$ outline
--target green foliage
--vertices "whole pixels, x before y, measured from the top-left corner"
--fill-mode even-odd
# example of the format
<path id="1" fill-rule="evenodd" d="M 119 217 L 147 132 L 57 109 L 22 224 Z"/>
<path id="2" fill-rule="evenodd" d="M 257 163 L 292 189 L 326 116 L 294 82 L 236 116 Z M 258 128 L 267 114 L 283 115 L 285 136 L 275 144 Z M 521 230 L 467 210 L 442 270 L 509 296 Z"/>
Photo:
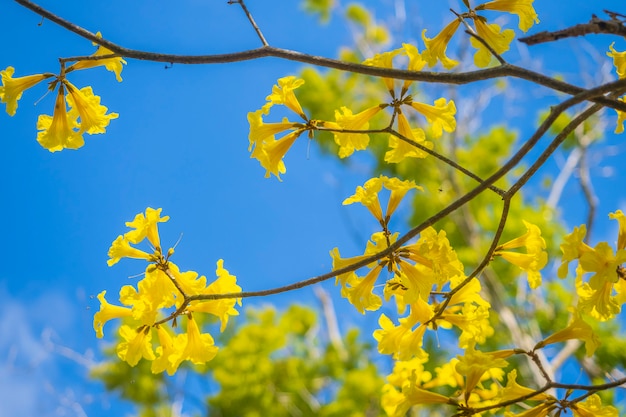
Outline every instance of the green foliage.
<path id="1" fill-rule="evenodd" d="M 335 4 L 335 0 L 304 0 L 303 3 L 304 10 L 309 13 L 319 15 L 320 21 L 325 24 L 330 18 L 331 12 Z"/>
<path id="2" fill-rule="evenodd" d="M 216 358 L 205 366 L 186 369 L 199 377 L 213 381 L 219 385 L 219 390 L 207 396 L 205 405 L 199 414 L 218 417 L 235 416 L 253 417 L 258 416 L 372 416 L 383 415 L 380 406 L 380 397 L 383 380 L 378 370 L 369 360 L 373 353 L 370 346 L 360 340 L 358 330 L 352 329 L 339 339 L 333 339 L 325 326 L 318 321 L 319 313 L 308 307 L 293 305 L 283 312 L 278 312 L 272 308 L 257 310 L 247 309 L 245 319 L 231 327 L 221 338 L 222 347 Z M 149 361 L 141 361 L 135 368 L 117 359 L 114 349 L 107 349 L 104 354 L 110 359 L 96 367 L 92 373 L 93 378 L 102 381 L 107 389 L 136 404 L 139 417 L 170 417 L 172 399 L 167 385 L 174 381 L 162 374 L 151 374 Z"/>
<path id="3" fill-rule="evenodd" d="M 208 366 L 220 387 L 220 392 L 208 399 L 210 416 L 314 416 L 369 415 L 373 412 L 379 413 L 381 379 L 376 368 L 367 361 L 368 347 L 359 341 L 356 331 L 349 332 L 343 340 L 324 343 L 323 329 L 316 321 L 316 314 L 310 309 L 299 306 L 293 306 L 279 315 L 272 309 L 248 312 L 245 325 L 238 327 L 235 335 L 225 341 L 224 350 Z"/>

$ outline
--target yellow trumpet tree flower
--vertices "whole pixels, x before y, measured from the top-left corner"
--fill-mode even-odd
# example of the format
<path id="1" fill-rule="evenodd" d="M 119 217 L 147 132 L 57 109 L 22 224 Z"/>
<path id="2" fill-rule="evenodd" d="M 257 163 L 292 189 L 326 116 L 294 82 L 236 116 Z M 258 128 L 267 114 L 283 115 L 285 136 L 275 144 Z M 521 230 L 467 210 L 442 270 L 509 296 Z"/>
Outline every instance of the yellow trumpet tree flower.
<path id="1" fill-rule="evenodd" d="M 2 83 L 0 87 L 0 102 L 5 103 L 6 105 L 6 112 L 11 116 L 15 115 L 18 105 L 17 101 L 21 98 L 24 91 L 36 85 L 46 79 L 53 77 L 55 75 L 49 73 L 37 74 L 21 77 L 13 77 L 15 69 L 10 66 L 4 70 L 0 71 L 0 75 Z"/>
<path id="2" fill-rule="evenodd" d="M 109 71 L 114 72 L 115 75 L 118 82 L 122 81 L 121 73 L 124 65 L 126 62 L 122 57 L 116 56 L 118 57 L 113 57 L 100 59 L 82 60 L 73 64 L 67 68 L 66 72 L 91 68 L 100 66 L 104 66 Z M 92 42 L 92 45 L 98 46 L 97 51 L 90 56 L 94 57 L 98 57 L 110 55 L 114 53 L 109 49 Z M 102 38 L 101 32 L 97 32 L 96 37 Z"/>

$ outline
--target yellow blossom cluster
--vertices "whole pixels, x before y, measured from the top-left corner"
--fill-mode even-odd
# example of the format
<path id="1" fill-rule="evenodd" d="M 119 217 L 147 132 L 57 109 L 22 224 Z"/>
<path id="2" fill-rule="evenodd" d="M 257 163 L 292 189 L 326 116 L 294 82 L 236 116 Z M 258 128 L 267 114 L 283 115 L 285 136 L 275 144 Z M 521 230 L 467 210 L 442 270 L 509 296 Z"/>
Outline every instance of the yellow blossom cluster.
<path id="1" fill-rule="evenodd" d="M 201 313 L 211 314 L 221 321 L 220 332 L 225 329 L 230 316 L 239 314 L 234 305 L 241 300 L 233 298 L 211 300 L 209 296 L 217 294 L 237 293 L 242 290 L 236 283 L 236 278 L 223 268 L 223 260 L 217 261 L 216 280 L 207 284 L 207 278 L 194 271 L 182 271 L 169 259 L 175 250 L 162 251 L 158 230 L 158 223 L 168 221 L 168 216 L 161 217 L 161 209 L 146 208 L 146 212 L 137 214 L 133 221 L 125 224 L 133 230 L 116 238 L 109 250 L 109 267 L 123 258 L 143 259 L 148 262 L 143 279 L 138 282 L 136 288 L 131 285 L 121 287 L 119 299 L 122 305 L 111 305 L 105 298 L 106 290 L 97 295 L 102 307 L 95 315 L 93 325 L 97 337 L 103 337 L 103 326 L 111 319 L 124 319 L 119 331 L 122 340 L 117 346 L 117 353 L 120 359 L 134 367 L 142 358 L 152 361 L 152 373 L 168 372 L 171 376 L 183 361 L 189 361 L 195 364 L 203 364 L 213 359 L 218 349 L 211 334 L 202 332 Z M 185 316 L 184 331 L 176 333 L 178 316 Z M 134 247 L 146 239 L 152 250 L 148 252 Z M 158 346 L 153 350 L 152 340 L 155 332 Z M 172 320 L 172 326 L 167 324 Z"/>
<path id="2" fill-rule="evenodd" d="M 6 111 L 11 117 L 16 113 L 18 102 L 25 90 L 29 89 L 45 80 L 53 78 L 48 87 L 50 91 L 57 90 L 53 115 L 40 115 L 37 124 L 38 133 L 37 140 L 42 146 L 52 152 L 68 149 L 77 149 L 84 145 L 83 134 L 99 134 L 104 133 L 111 119 L 118 118 L 118 113 L 107 113 L 108 108 L 100 104 L 100 97 L 94 94 L 91 87 L 78 88 L 67 80 L 66 75 L 72 71 L 102 66 L 115 73 L 117 80 L 121 81 L 122 65 L 126 63 L 121 57 L 108 58 L 79 61 L 66 68 L 62 63 L 60 74 L 45 73 L 19 77 L 13 77 L 15 69 L 10 66 L 0 72 L 2 83 L 0 87 L 0 102 L 6 103 Z M 92 56 L 95 57 L 113 54 L 109 49 L 100 46 Z"/>
<path id="3" fill-rule="evenodd" d="M 565 242 L 560 246 L 563 253 L 562 262 L 557 275 L 561 278 L 567 277 L 569 263 L 578 259 L 576 271 L 576 286 L 578 297 L 578 304 L 576 308 L 578 312 L 588 314 L 599 320 L 607 320 L 613 318 L 621 311 L 621 307 L 626 301 L 626 269 L 622 266 L 626 261 L 626 217 L 620 209 L 615 212 L 608 214 L 610 218 L 618 221 L 618 237 L 615 249 L 607 242 L 600 242 L 594 247 L 587 245 L 584 241 L 586 230 L 585 224 L 575 228 L 570 234 L 565 237 Z M 588 279 L 584 278 L 591 273 Z"/>
<path id="4" fill-rule="evenodd" d="M 421 55 L 431 68 L 439 62 L 447 69 L 451 69 L 459 63 L 446 55 L 446 50 L 450 41 L 463 22 L 469 27 L 468 21 L 473 21 L 474 25 L 473 31 L 478 36 L 497 53 L 501 54 L 509 50 L 510 44 L 514 37 L 514 31 L 510 29 L 503 30 L 497 23 L 488 23 L 486 17 L 476 13 L 484 10 L 500 11 L 517 15 L 519 19 L 519 29 L 525 32 L 535 24 L 539 22 L 537 15 L 532 5 L 534 0 L 493 0 L 471 8 L 468 2 L 464 2 L 468 8 L 467 12 L 457 15 L 457 18 L 448 24 L 433 38 L 426 37 L 426 28 L 421 34 L 427 49 Z M 479 67 L 487 67 L 494 56 L 484 43 L 472 37 L 469 42 L 477 50 L 474 56 L 474 64 Z"/>
<path id="5" fill-rule="evenodd" d="M 393 120 L 397 120 L 397 134 L 389 134 L 389 150 L 385 155 L 385 161 L 389 163 L 398 163 L 407 158 L 424 158 L 428 154 L 424 149 L 433 149 L 433 143 L 427 140 L 424 129 L 411 127 L 405 109 L 409 108 L 426 119 L 430 136 L 435 139 L 440 138 L 444 131 L 451 132 L 456 129 L 456 108 L 453 101 L 440 98 L 431 105 L 415 101 L 409 93 L 410 81 L 404 81 L 400 90 L 396 92 L 394 79 L 382 78 L 392 99 L 389 103 L 382 103 L 356 113 L 344 106 L 335 111 L 335 121 L 326 121 L 311 119 L 305 114 L 294 92 L 305 81 L 292 76 L 280 78 L 266 99 L 266 104 L 256 111 L 248 113 L 249 131 L 249 150 L 252 158 L 257 159 L 266 171 L 266 178 L 273 174 L 280 179 L 280 174 L 287 172 L 283 158 L 298 137 L 307 131 L 309 140 L 313 138 L 314 130 L 324 130 L 333 132 L 334 140 L 338 147 L 338 154 L 341 159 L 351 156 L 355 151 L 367 149 L 370 139 L 368 132 L 370 120 L 385 108 L 393 108 Z M 409 44 L 403 44 L 402 48 L 389 52 L 382 53 L 364 61 L 365 65 L 387 68 L 393 68 L 393 59 L 397 56 L 402 56 L 408 59 L 408 70 L 420 71 L 426 64 L 417 48 Z M 303 120 L 294 122 L 284 118 L 281 122 L 267 123 L 263 119 L 274 105 L 283 105 Z M 276 139 L 275 135 L 286 132 L 281 138 Z"/>

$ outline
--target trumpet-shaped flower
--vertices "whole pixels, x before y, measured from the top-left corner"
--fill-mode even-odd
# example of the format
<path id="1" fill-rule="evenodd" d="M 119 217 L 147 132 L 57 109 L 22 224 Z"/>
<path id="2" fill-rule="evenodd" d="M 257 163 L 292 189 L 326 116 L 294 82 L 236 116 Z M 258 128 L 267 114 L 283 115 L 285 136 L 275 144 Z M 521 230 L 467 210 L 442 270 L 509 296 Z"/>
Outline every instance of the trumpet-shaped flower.
<path id="1" fill-rule="evenodd" d="M 239 313 L 234 307 L 236 303 L 241 305 L 241 298 L 230 298 L 228 299 L 223 299 L 203 301 L 192 302 L 188 309 L 190 311 L 208 313 L 220 318 L 221 323 L 220 331 L 224 331 L 230 316 L 238 315 Z M 205 294 L 225 294 L 241 292 L 241 287 L 236 284 L 236 277 L 230 274 L 223 266 L 223 259 L 217 261 L 216 277 L 219 277 L 200 293 Z"/>
<path id="2" fill-rule="evenodd" d="M 523 235 L 504 244 L 497 247 L 494 256 L 500 256 L 521 269 L 527 272 L 529 286 L 533 289 L 537 288 L 541 283 L 541 273 L 539 272 L 547 263 L 547 255 L 545 251 L 545 242 L 538 227 L 523 220 L 523 222 L 528 231 Z M 526 247 L 527 254 L 508 251 L 506 250 L 520 247 Z"/>
<path id="3" fill-rule="evenodd" d="M 108 266 L 111 266 L 117 263 L 120 259 L 125 257 L 129 258 L 140 259 L 144 259 L 148 261 L 153 261 L 153 255 L 136 248 L 132 247 L 129 242 L 124 236 L 120 235 L 113 242 L 108 252 L 108 256 L 111 258 L 107 262 Z"/>
<path id="4" fill-rule="evenodd" d="M 211 335 L 207 333 L 201 333 L 199 328 L 196 322 L 191 315 L 188 315 L 187 328 L 187 332 L 178 336 L 175 344 L 179 345 L 177 350 L 182 346 L 181 352 L 170 359 L 174 364 L 174 368 L 177 368 L 182 361 L 188 360 L 195 364 L 204 364 L 214 358 L 217 353 L 218 349 L 214 344 L 214 341 Z"/>
<path id="5" fill-rule="evenodd" d="M 626 51 L 622 52 L 619 52 L 614 49 L 614 42 L 609 46 L 610 52 L 607 52 L 607 56 L 611 57 L 613 59 L 613 63 L 616 69 L 618 75 L 620 79 L 626 77 Z"/>
<path id="6" fill-rule="evenodd" d="M 457 355 L 459 361 L 456 366 L 457 372 L 465 377 L 465 396 L 466 402 L 469 398 L 470 394 L 485 373 L 495 368 L 505 368 L 509 363 L 500 355 L 496 352 L 490 352 L 488 353 L 475 350 L 473 345 L 468 345 L 463 356 Z"/>
<path id="7" fill-rule="evenodd" d="M 537 344 L 536 349 L 541 348 L 547 345 L 573 339 L 584 341 L 587 356 L 591 357 L 600 345 L 599 339 L 589 324 L 586 323 L 579 314 L 575 314 L 574 318 L 570 324 L 565 329 L 558 331 Z"/>
<path id="8" fill-rule="evenodd" d="M 499 25 L 494 23 L 490 24 L 486 23 L 480 16 L 474 19 L 477 34 L 498 54 L 502 53 L 509 50 L 510 44 L 515 35 L 514 31 L 510 29 L 502 31 Z M 477 67 L 483 68 L 488 66 L 492 59 L 492 52 L 481 42 L 477 39 L 472 37 L 470 40 L 472 46 L 478 49 L 474 56 L 474 62 Z"/>
<path id="9" fill-rule="evenodd" d="M 92 88 L 88 86 L 79 90 L 69 82 L 65 81 L 69 94 L 67 97 L 67 102 L 71 108 L 68 114 L 69 119 L 80 119 L 80 133 L 85 132 L 89 134 L 96 134 L 105 133 L 111 119 L 117 119 L 118 113 L 112 113 L 106 114 L 108 109 L 100 104 L 100 97 L 93 94 Z"/>
<path id="10" fill-rule="evenodd" d="M 161 217 L 162 208 L 155 209 L 148 207 L 144 213 L 140 213 L 136 215 L 133 221 L 125 223 L 127 227 L 135 229 L 128 232 L 124 235 L 125 239 L 134 244 L 137 244 L 147 237 L 150 243 L 155 249 L 160 248 L 160 240 L 158 232 L 158 223 L 169 221 L 169 216 Z"/>
<path id="11" fill-rule="evenodd" d="M 456 128 L 456 122 L 455 118 L 456 110 L 455 104 L 452 100 L 447 102 L 445 98 L 440 98 L 435 101 L 433 106 L 422 103 L 412 101 L 410 104 L 413 108 L 424 116 L 431 125 L 432 133 L 435 138 L 440 138 L 442 135 L 444 130 L 447 132 L 453 132 Z"/>
<path id="12" fill-rule="evenodd" d="M 579 259 L 582 254 L 594 250 L 582 241 L 586 234 L 586 227 L 584 224 L 579 227 L 575 227 L 572 233 L 564 237 L 564 242 L 560 246 L 561 250 L 563 253 L 562 262 L 557 272 L 558 278 L 564 278 L 567 276 L 569 263 L 575 259 Z"/>
<path id="13" fill-rule="evenodd" d="M 13 77 L 15 69 L 10 66 L 4 70 L 0 71 L 0 75 L 2 83 L 0 87 L 0 102 L 6 103 L 6 111 L 10 116 L 14 115 L 18 106 L 18 100 L 21 98 L 24 91 L 34 86 L 44 80 L 53 76 L 53 74 L 38 74 L 21 77 Z"/>
<path id="14" fill-rule="evenodd" d="M 369 120 L 377 114 L 383 108 L 378 105 L 367 109 L 357 114 L 353 114 L 351 110 L 346 107 L 341 107 L 340 110 L 335 110 L 335 115 L 336 123 L 327 125 L 331 127 L 336 124 L 337 128 L 345 130 L 367 130 L 369 127 Z M 334 141 L 339 147 L 339 157 L 344 158 L 353 154 L 355 150 L 362 150 L 366 149 L 369 143 L 369 135 L 365 133 L 347 132 L 334 132 Z"/>
<path id="15" fill-rule="evenodd" d="M 461 22 L 459 19 L 456 19 L 451 22 L 437 35 L 434 38 L 430 39 L 425 36 L 426 29 L 423 30 L 422 37 L 426 45 L 426 49 L 422 54 L 423 59 L 427 62 L 430 67 L 434 67 L 439 60 L 446 69 L 450 69 L 458 65 L 458 61 L 452 60 L 446 56 L 446 49 L 451 39 L 457 30 Z"/>
<path id="16" fill-rule="evenodd" d="M 393 134 L 389 134 L 389 144 L 390 150 L 385 153 L 385 162 L 392 163 L 398 163 L 407 158 L 423 158 L 427 156 L 427 153 Z M 429 149 L 433 149 L 433 143 L 429 141 L 426 141 L 424 132 L 421 128 L 411 129 L 411 128 L 405 115 L 401 112 L 397 114 L 398 126 L 398 132 L 406 138 Z"/>
<path id="17" fill-rule="evenodd" d="M 140 359 L 144 358 L 148 360 L 154 360 L 155 358 L 151 343 L 151 328 L 148 326 L 143 326 L 137 329 L 135 329 L 127 325 L 122 325 L 120 328 L 119 334 L 125 341 L 117 345 L 117 354 L 120 359 L 126 362 L 131 366 L 136 366 Z"/>
<path id="18" fill-rule="evenodd" d="M 494 0 L 478 6 L 474 10 L 494 10 L 507 12 L 512 14 L 516 14 L 519 18 L 519 28 L 526 33 L 535 23 L 540 23 L 537 14 L 532 4 L 535 0 Z"/>
<path id="19" fill-rule="evenodd" d="M 507 374 L 507 385 L 501 389 L 498 394 L 498 401 L 503 402 L 519 398 L 525 396 L 531 395 L 537 391 L 535 390 L 521 385 L 516 381 L 517 377 L 517 370 L 515 368 Z M 543 393 L 540 393 L 528 398 L 537 401 L 547 401 L 554 400 L 553 396 Z"/>
<path id="20" fill-rule="evenodd" d="M 363 63 L 365 65 L 384 68 L 393 68 L 393 58 L 403 52 L 402 48 L 378 54 L 371 58 L 365 60 Z M 394 96 L 394 79 L 388 78 L 383 77 L 383 81 L 391 95 Z"/>
<path id="21" fill-rule="evenodd" d="M 416 46 L 407 43 L 403 43 L 402 46 L 405 55 L 407 55 L 409 59 L 407 70 L 412 71 L 421 71 L 427 63 L 424 59 Z M 407 90 L 412 81 L 406 79 L 403 85 L 403 90 Z"/>
<path id="22" fill-rule="evenodd" d="M 114 72 L 118 82 L 122 82 L 121 72 L 126 61 L 121 56 L 101 59 L 82 60 L 75 63 L 66 69 L 66 73 L 75 70 L 80 70 L 100 66 L 104 66 L 109 71 Z M 99 57 L 113 54 L 113 52 L 107 48 L 99 45 L 95 53 L 90 56 L 95 57 Z M 102 38 L 101 34 L 99 31 L 96 35 L 98 38 Z M 95 46 L 99 44 L 91 43 Z"/>
<path id="23" fill-rule="evenodd" d="M 284 105 L 291 110 L 306 120 L 306 117 L 298 100 L 295 95 L 294 90 L 304 84 L 304 80 L 297 78 L 294 76 L 288 76 L 279 79 L 277 84 L 273 86 L 272 93 L 265 98 L 269 102 L 276 105 Z"/>
<path id="24" fill-rule="evenodd" d="M 278 84 L 273 86 L 272 93 L 266 97 L 267 103 L 260 109 L 247 115 L 250 126 L 249 141 L 249 149 L 251 153 L 251 158 L 257 159 L 266 170 L 266 179 L 273 173 L 280 181 L 280 174 L 285 173 L 286 169 L 283 160 L 284 156 L 296 140 L 304 131 L 312 129 L 316 121 L 309 121 L 303 111 L 294 93 L 295 89 L 304 84 L 304 80 L 289 75 L 278 80 Z M 307 124 L 292 122 L 284 118 L 282 123 L 264 123 L 263 116 L 268 114 L 270 108 L 274 105 L 284 105 L 302 118 Z M 274 135 L 287 130 L 294 130 L 278 140 L 275 139 Z"/>
<path id="25" fill-rule="evenodd" d="M 465 303 L 457 315 L 454 311 L 460 308 L 448 308 L 441 316 L 441 321 L 445 321 L 462 330 L 458 345 L 462 348 L 479 343 L 484 343 L 486 339 L 494 334 L 494 330 L 489 321 L 489 307 L 482 305 L 476 305 L 469 303 Z M 437 320 L 437 324 L 441 325 L 440 320 Z"/>
<path id="26" fill-rule="evenodd" d="M 151 372 L 156 374 L 167 370 L 168 375 L 172 375 L 176 372 L 177 368 L 174 361 L 169 359 L 181 353 L 176 350 L 177 347 L 174 342 L 175 341 L 163 326 L 156 326 L 159 344 L 155 351 L 157 356 L 153 361 L 151 365 Z"/>
<path id="27" fill-rule="evenodd" d="M 619 229 L 618 228 L 617 250 L 626 249 L 626 217 L 621 210 L 618 210 L 614 213 L 609 213 L 609 218 L 618 221 Z"/>
<path id="28" fill-rule="evenodd" d="M 39 131 L 37 135 L 37 141 L 45 148 L 52 152 L 60 151 L 66 148 L 71 149 L 78 149 L 84 145 L 84 140 L 81 132 L 76 132 L 75 128 L 79 127 L 75 116 L 68 114 L 65 102 L 65 94 L 64 85 L 60 84 L 52 118 L 48 115 L 40 115 L 37 124 L 37 128 Z"/>
<path id="29" fill-rule="evenodd" d="M 109 304 L 105 298 L 106 291 L 103 291 L 98 294 L 97 298 L 100 302 L 100 309 L 94 316 L 93 325 L 97 338 L 103 338 L 103 327 L 109 320 L 114 319 L 132 316 L 132 311 L 130 308 Z"/>
<path id="30" fill-rule="evenodd" d="M 571 405 L 571 409 L 574 417 L 618 417 L 618 411 L 615 407 L 609 406 L 603 406 L 599 395 L 593 394 L 584 401 Z"/>
<path id="31" fill-rule="evenodd" d="M 358 202 L 365 206 L 379 222 L 383 222 L 389 219 L 396 209 L 401 201 L 409 190 L 413 189 L 424 190 L 421 186 L 416 185 L 413 180 L 400 180 L 394 177 L 390 178 L 383 175 L 370 179 L 362 186 L 358 186 L 355 194 L 344 200 L 343 204 L 346 205 Z M 383 187 L 391 191 L 385 216 L 384 218 L 378 195 Z"/>
<path id="32" fill-rule="evenodd" d="M 381 297 L 373 293 L 374 285 L 383 267 L 381 264 L 377 264 L 364 278 L 359 278 L 355 275 L 351 275 L 342 291 L 342 295 L 348 299 L 362 315 L 367 310 L 374 311 L 380 308 L 382 301 Z"/>

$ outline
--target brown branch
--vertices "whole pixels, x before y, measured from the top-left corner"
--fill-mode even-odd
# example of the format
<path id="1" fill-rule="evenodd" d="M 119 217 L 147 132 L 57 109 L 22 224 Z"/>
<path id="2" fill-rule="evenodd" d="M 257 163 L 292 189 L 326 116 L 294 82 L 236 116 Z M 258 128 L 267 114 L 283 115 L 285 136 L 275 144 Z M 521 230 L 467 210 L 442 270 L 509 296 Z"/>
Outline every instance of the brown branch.
<path id="1" fill-rule="evenodd" d="M 272 57 L 355 73 L 372 76 L 403 80 L 460 85 L 490 79 L 509 76 L 525 80 L 558 91 L 572 95 L 580 94 L 584 89 L 511 64 L 507 64 L 492 68 L 462 73 L 443 73 L 420 71 L 412 71 L 389 68 L 383 68 L 341 61 L 324 57 L 310 55 L 299 52 L 268 46 L 256 49 L 233 53 L 210 55 L 183 55 L 148 52 L 126 48 L 98 37 L 93 33 L 59 17 L 28 0 L 14 0 L 19 4 L 47 19 L 82 37 L 108 49 L 120 56 L 127 58 L 157 62 L 188 64 L 212 64 L 237 62 L 268 57 Z M 626 111 L 626 103 L 602 97 L 592 97 L 592 101 L 617 110 Z"/>
<path id="2" fill-rule="evenodd" d="M 607 20 L 599 19 L 596 15 L 592 15 L 591 20 L 587 23 L 579 24 L 557 31 L 545 31 L 529 36 L 517 39 L 528 45 L 535 45 L 541 43 L 552 42 L 571 37 L 584 36 L 590 34 L 611 34 L 626 37 L 626 27 L 623 20 L 616 19 L 615 14 L 612 14 L 612 20 Z"/>
<path id="3" fill-rule="evenodd" d="M 227 4 L 239 4 L 244 12 L 250 23 L 264 46 L 270 46 L 252 16 L 248 9 L 243 0 L 229 0 Z"/>

